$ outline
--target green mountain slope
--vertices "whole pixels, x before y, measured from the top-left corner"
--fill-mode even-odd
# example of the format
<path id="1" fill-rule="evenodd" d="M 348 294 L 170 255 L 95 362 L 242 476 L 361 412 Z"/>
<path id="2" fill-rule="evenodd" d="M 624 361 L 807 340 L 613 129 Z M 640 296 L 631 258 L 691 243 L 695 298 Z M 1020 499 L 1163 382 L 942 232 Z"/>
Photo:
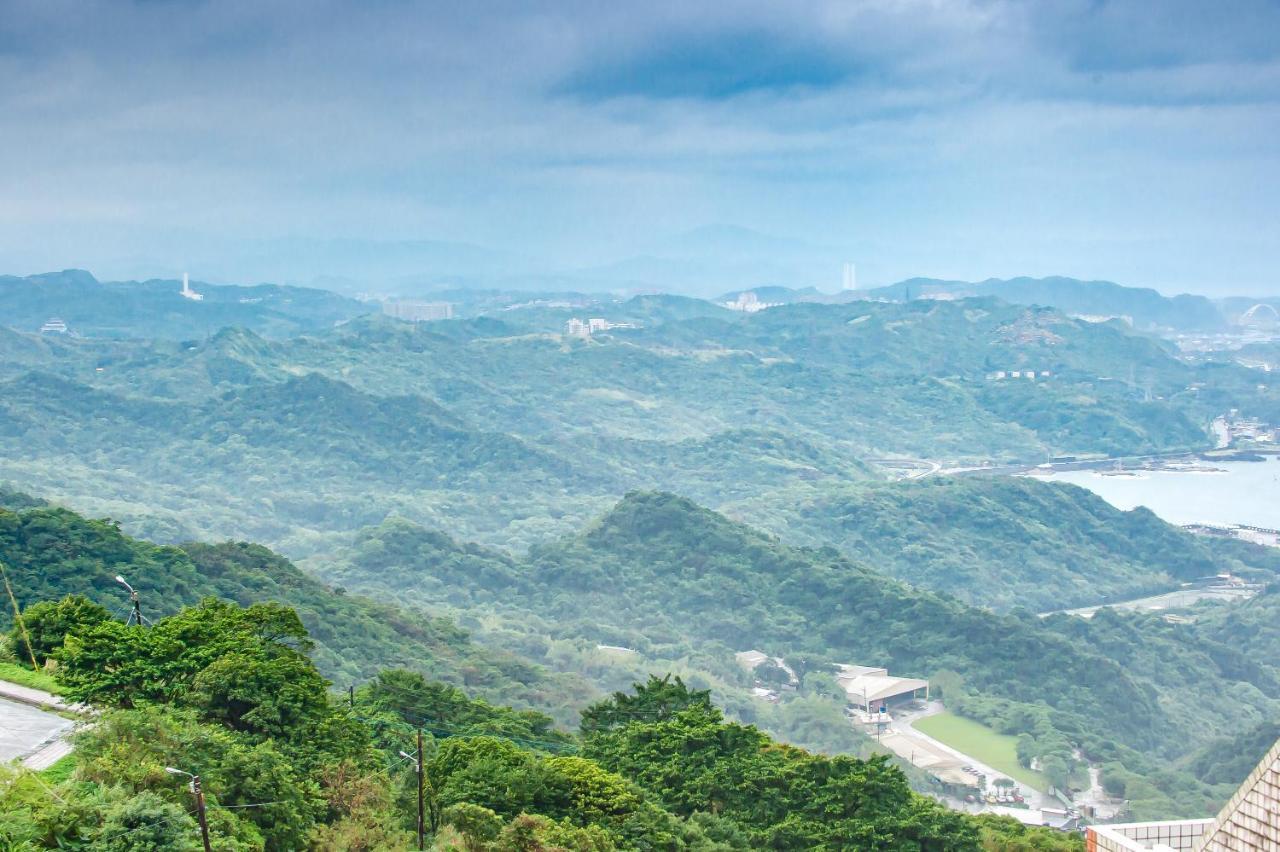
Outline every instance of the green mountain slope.
<path id="1" fill-rule="evenodd" d="M 447 606 L 483 627 L 484 641 L 502 640 L 553 666 L 561 664 L 583 671 L 607 688 L 613 668 L 593 661 L 594 642 L 627 646 L 642 660 L 681 660 L 699 684 L 732 684 L 733 652 L 759 647 L 786 657 L 803 674 L 837 662 L 885 666 L 895 675 L 937 677 L 950 705 L 1003 731 L 1030 737 L 1027 753 L 1070 763 L 1077 747 L 1094 761 L 1115 763 L 1118 773 L 1155 774 L 1155 758 L 1177 764 L 1218 731 L 1255 724 L 1280 714 L 1280 643 L 1261 615 L 1243 623 L 1252 606 L 1203 617 L 1203 624 L 1171 624 L 1157 617 L 1102 613 L 1091 621 L 1063 616 L 1041 619 L 1022 609 L 1005 616 L 902 585 L 830 549 L 793 548 L 678 497 L 637 492 L 577 536 L 533 548 L 525 558 L 514 558 L 399 523 L 368 531 L 335 570 L 334 580 L 374 595 Z M 1177 771 L 1140 797 L 1142 814 L 1172 814 L 1183 808 L 1211 809 L 1224 792 Z M 1123 526 L 1109 531 L 1105 515 L 1092 533 L 1122 552 Z M 1181 535 L 1154 529 L 1144 534 L 1173 555 Z M 730 708 L 748 718 L 753 710 L 728 697 Z M 1137 536 L 1147 522 L 1138 516 Z"/>
<path id="2" fill-rule="evenodd" d="M 127 595 L 113 578 L 121 573 L 140 592 L 144 616 L 154 620 L 210 595 L 244 604 L 274 600 L 294 607 L 317 643 L 314 659 L 322 671 L 341 685 L 368 678 L 389 666 L 402 666 L 518 705 L 563 706 L 567 694 L 585 698 L 592 693 L 576 686 L 571 678 L 551 675 L 511 654 L 481 649 L 452 621 L 333 590 L 305 575 L 285 559 L 260 546 L 239 542 L 161 547 L 126 536 L 110 521 L 90 520 L 61 508 L 35 507 L 12 511 L 0 508 L 0 562 L 5 563 L 16 596 L 23 605 L 80 593 L 114 611 L 127 609 Z M 6 608 L 0 626 L 7 631 L 11 618 Z"/>
<path id="3" fill-rule="evenodd" d="M 1233 364 L 1187 364 L 1165 345 L 1111 326 L 1074 321 L 1054 311 L 1009 305 L 990 299 L 950 302 L 795 304 L 750 315 L 694 309 L 705 302 L 652 299 L 622 303 L 612 321 L 639 314 L 663 318 L 581 339 L 531 327 L 517 312 L 418 325 L 366 316 L 314 335 L 275 341 L 234 329 L 199 342 L 52 341 L 9 333 L 0 340 L 0 476 L 90 513 L 111 515 L 134 532 L 165 541 L 234 537 L 262 541 L 297 559 L 323 555 L 359 529 L 395 516 L 514 550 L 575 529 L 632 489 L 673 491 L 716 508 L 768 493 L 785 502 L 789 486 L 831 491 L 880 474 L 865 460 L 897 456 L 955 461 L 1041 461 L 1051 453 L 1129 454 L 1207 447 L 1209 422 L 1228 408 L 1261 414 L 1280 404 L 1280 393 L 1258 385 L 1258 374 Z M 1035 380 L 1007 378 L 1012 370 L 1035 372 Z"/>
<path id="4" fill-rule="evenodd" d="M 895 483 L 869 483 L 837 489 L 792 489 L 789 494 L 758 497 L 727 506 L 725 511 L 794 543 L 813 546 L 832 545 L 854 558 L 916 586 L 953 595 L 969 603 L 1006 609 L 1021 606 L 1039 612 L 1137 597 L 1177 587 L 1178 583 L 1226 572 L 1271 578 L 1280 570 L 1280 557 L 1263 548 L 1225 548 L 1216 540 L 1198 538 L 1164 522 L 1143 507 L 1124 513 L 1081 487 L 1010 477 L 932 477 Z"/>

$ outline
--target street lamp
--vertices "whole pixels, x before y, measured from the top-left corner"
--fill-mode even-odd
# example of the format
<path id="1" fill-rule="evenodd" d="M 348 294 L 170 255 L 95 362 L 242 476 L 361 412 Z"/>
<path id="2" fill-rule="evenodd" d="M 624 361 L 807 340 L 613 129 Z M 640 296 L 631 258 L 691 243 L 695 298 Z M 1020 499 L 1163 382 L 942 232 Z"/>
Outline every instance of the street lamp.
<path id="1" fill-rule="evenodd" d="M 190 780 L 189 788 L 195 800 L 198 820 L 205 852 L 212 852 L 206 815 L 205 800 L 199 776 L 173 767 L 165 767 L 165 771 L 171 774 L 187 776 Z M 122 578 L 116 578 L 123 583 Z"/>
<path id="2" fill-rule="evenodd" d="M 138 592 L 126 581 L 122 575 L 117 574 L 115 577 L 116 582 L 122 585 L 128 590 L 132 604 L 132 611 L 125 624 L 135 623 L 139 626 L 144 626 L 144 622 L 140 609 L 140 598 Z"/>

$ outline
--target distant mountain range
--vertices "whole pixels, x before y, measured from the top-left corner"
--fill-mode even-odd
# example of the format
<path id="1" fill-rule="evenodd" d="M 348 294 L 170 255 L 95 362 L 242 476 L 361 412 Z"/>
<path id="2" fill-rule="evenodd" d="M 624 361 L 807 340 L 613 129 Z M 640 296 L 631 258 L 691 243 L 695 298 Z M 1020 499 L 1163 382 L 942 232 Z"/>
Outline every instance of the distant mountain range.
<path id="1" fill-rule="evenodd" d="M 266 337 L 279 338 L 328 327 L 374 310 L 374 306 L 325 290 L 268 284 L 249 286 L 215 285 L 197 281 L 191 283 L 192 298 L 182 296 L 182 282 L 173 280 L 102 282 L 85 270 L 73 269 L 24 277 L 0 276 L 0 314 L 4 325 L 22 331 L 38 331 L 52 320 L 59 320 L 69 334 L 90 337 L 140 337 L 182 339 L 208 336 L 225 327 L 244 327 Z"/>
<path id="2" fill-rule="evenodd" d="M 1084 281 L 1063 277 L 1033 278 L 1020 277 L 1011 279 L 990 279 L 977 283 L 916 278 L 868 291 L 870 297 L 903 301 L 919 298 L 991 296 L 1016 304 L 1034 304 L 1054 307 L 1066 313 L 1094 317 L 1123 317 L 1139 329 L 1168 328 L 1183 330 L 1218 330 L 1227 325 L 1227 319 L 1212 300 L 1202 296 L 1185 294 L 1167 298 L 1153 289 L 1127 287 L 1108 281 Z"/>
<path id="3" fill-rule="evenodd" d="M 862 300 L 898 302 L 993 297 L 1012 304 L 1052 307 L 1070 315 L 1096 320 L 1117 319 L 1143 331 L 1216 332 L 1232 327 L 1243 318 L 1261 324 L 1280 324 L 1272 310 L 1280 307 L 1280 299 L 1231 298 L 1215 300 L 1196 295 L 1165 296 L 1152 289 L 1127 287 L 1108 281 L 1083 281 L 1067 277 L 992 279 L 979 282 L 916 278 L 869 290 L 826 291 L 815 285 L 795 286 L 796 281 L 821 281 L 821 271 L 835 261 L 814 249 L 737 229 L 720 228 L 689 234 L 670 243 L 665 254 L 645 255 L 605 267 L 569 273 L 514 276 L 501 263 L 483 263 L 478 278 L 448 272 L 465 267 L 473 253 L 449 254 L 450 262 L 430 273 L 396 278 L 380 290 L 384 298 L 416 297 L 452 302 L 456 316 L 492 315 L 510 321 L 513 309 L 526 321 L 540 311 L 540 325 L 562 323 L 572 315 L 617 311 L 628 293 L 651 291 L 714 293 L 720 285 L 763 280 L 780 282 L 730 289 L 705 299 L 682 295 L 682 305 L 630 303 L 627 320 L 647 324 L 675 317 L 712 316 L 747 292 L 769 304 L 819 303 L 839 304 Z M 72 269 L 24 277 L 0 276 L 0 316 L 4 325 L 20 331 L 61 330 L 84 337 L 186 340 L 206 337 L 228 327 L 242 327 L 272 340 L 320 330 L 377 310 L 377 304 L 325 289 L 273 284 L 242 286 L 196 282 L 191 286 L 198 299 L 183 297 L 179 280 L 100 281 L 87 271 Z M 325 285 L 353 293 L 361 282 L 338 275 L 325 278 Z M 481 286 L 489 280 L 501 280 L 501 286 Z M 1268 307 L 1248 313 L 1258 303 Z M 820 262 L 801 261 L 808 255 Z"/>
<path id="4" fill-rule="evenodd" d="M 1042 278 L 1021 277 L 973 282 L 918 277 L 870 290 L 823 292 L 813 287 L 762 286 L 729 291 L 716 298 L 717 302 L 733 302 L 743 293 L 752 292 L 760 302 L 783 304 L 802 302 L 837 303 L 866 299 L 901 302 L 923 299 L 955 299 L 979 297 L 996 297 L 1008 303 L 1052 307 L 1068 314 L 1095 320 L 1118 319 L 1142 331 L 1223 331 L 1238 323 L 1249 309 L 1259 304 L 1280 308 L 1280 298 L 1231 297 L 1214 300 L 1199 295 L 1183 294 L 1169 297 L 1149 288 L 1128 287 L 1109 281 L 1087 281 L 1061 276 Z M 1272 318 L 1268 311 L 1258 318 L 1263 324 Z"/>

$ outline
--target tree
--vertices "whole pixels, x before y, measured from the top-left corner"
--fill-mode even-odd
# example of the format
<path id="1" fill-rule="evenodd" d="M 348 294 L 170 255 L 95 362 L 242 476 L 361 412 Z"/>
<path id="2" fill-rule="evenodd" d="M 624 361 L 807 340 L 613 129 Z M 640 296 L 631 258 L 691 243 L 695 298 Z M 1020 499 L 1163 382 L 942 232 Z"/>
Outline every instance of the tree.
<path id="1" fill-rule="evenodd" d="M 671 718 L 684 709 L 697 706 L 711 708 L 710 690 L 695 691 L 688 688 L 680 677 L 667 674 L 661 678 L 651 675 L 645 684 L 633 684 L 633 693 L 615 692 L 610 698 L 589 707 L 581 713 L 580 729 L 584 736 L 610 731 L 637 721 L 660 721 Z"/>
<path id="2" fill-rule="evenodd" d="M 493 811 L 484 807 L 468 803 L 458 803 L 443 810 L 441 820 L 443 825 L 450 826 L 461 834 L 466 852 L 484 852 L 497 838 L 504 826 L 502 819 Z"/>
<path id="3" fill-rule="evenodd" d="M 32 648 L 38 662 L 42 664 L 62 647 L 66 636 L 80 633 L 110 619 L 111 615 L 105 608 L 91 601 L 83 595 L 67 595 L 57 602 L 41 601 L 26 608 L 23 613 L 23 619 Z"/>
<path id="4" fill-rule="evenodd" d="M 143 792 L 120 802 L 106 813 L 103 822 L 94 839 L 94 848 L 106 852 L 198 852 L 201 848 L 197 822 L 180 807 L 151 792 Z"/>
<path id="5" fill-rule="evenodd" d="M 754 671 L 756 678 L 763 683 L 781 686 L 791 682 L 791 676 L 788 671 L 771 660 L 764 660 Z"/>
<path id="6" fill-rule="evenodd" d="M 305 653 L 312 647 L 306 631 L 293 609 L 276 604 L 256 604 L 246 608 L 209 598 L 145 629 L 107 620 L 69 638 L 57 655 L 60 664 L 56 674 L 71 699 L 99 706 L 130 708 L 146 701 L 196 709 L 203 718 L 256 737 L 286 741 L 308 766 L 320 763 L 322 753 L 333 759 L 348 757 L 371 759 L 369 732 L 330 706 L 326 683 Z"/>

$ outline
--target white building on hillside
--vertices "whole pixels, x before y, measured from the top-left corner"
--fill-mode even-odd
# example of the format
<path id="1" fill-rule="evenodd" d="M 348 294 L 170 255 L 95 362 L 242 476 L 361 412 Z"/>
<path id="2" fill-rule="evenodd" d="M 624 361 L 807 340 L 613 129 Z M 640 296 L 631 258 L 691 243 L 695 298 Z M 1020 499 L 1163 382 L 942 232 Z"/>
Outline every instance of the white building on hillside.
<path id="1" fill-rule="evenodd" d="M 844 690 L 850 704 L 866 712 L 889 703 L 915 699 L 922 690 L 927 701 L 929 692 L 928 680 L 890 676 L 886 668 L 850 665 L 841 665 L 836 680 Z"/>

